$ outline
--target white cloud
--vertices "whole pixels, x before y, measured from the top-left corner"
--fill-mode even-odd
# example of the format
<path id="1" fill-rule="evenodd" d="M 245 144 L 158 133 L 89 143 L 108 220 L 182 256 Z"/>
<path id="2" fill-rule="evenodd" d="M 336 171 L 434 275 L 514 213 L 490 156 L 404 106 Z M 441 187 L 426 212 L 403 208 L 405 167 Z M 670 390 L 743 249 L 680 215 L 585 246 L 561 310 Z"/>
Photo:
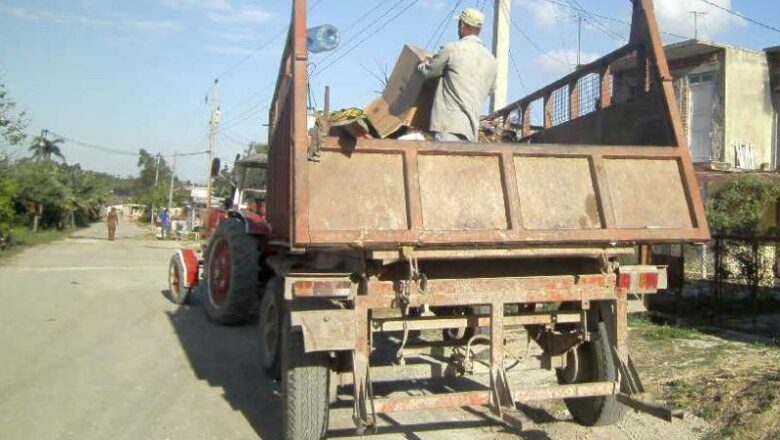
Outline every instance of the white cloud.
<path id="1" fill-rule="evenodd" d="M 224 55 L 241 55 L 245 56 L 251 54 L 252 50 L 247 48 L 235 46 L 215 45 L 208 45 L 204 46 L 203 50 L 209 53 Z"/>
<path id="2" fill-rule="evenodd" d="M 232 29 L 218 30 L 206 31 L 207 34 L 221 40 L 232 42 L 247 42 L 245 41 L 257 42 L 262 38 L 262 34 L 253 29 L 245 28 L 234 28 Z"/>
<path id="3" fill-rule="evenodd" d="M 534 65 L 543 73 L 548 77 L 557 78 L 572 72 L 577 59 L 577 53 L 573 50 L 565 50 L 560 49 L 550 51 L 538 56 L 534 61 Z M 583 52 L 580 57 L 580 63 L 586 64 L 595 60 L 600 57 L 600 54 Z"/>
<path id="4" fill-rule="evenodd" d="M 671 32 L 692 37 L 694 33 L 694 21 L 691 11 L 705 12 L 705 16 L 699 16 L 699 38 L 711 38 L 731 26 L 745 26 L 744 20 L 698 0 L 655 0 L 655 8 L 660 28 L 667 32 Z M 715 4 L 728 9 L 732 9 L 732 0 L 710 0 Z"/>
<path id="5" fill-rule="evenodd" d="M 259 6 L 241 5 L 237 5 L 229 0 L 161 0 L 164 5 L 176 9 L 195 11 L 204 15 L 208 20 L 216 22 L 243 23 L 261 23 L 266 22 L 274 18 L 274 14 Z"/>
<path id="6" fill-rule="evenodd" d="M 448 3 L 444 0 L 424 0 L 421 2 L 421 6 L 423 6 L 427 8 L 439 11 L 444 9 L 447 4 Z"/>
<path id="7" fill-rule="evenodd" d="M 514 16 L 530 14 L 532 17 L 532 21 L 541 26 L 551 26 L 558 25 L 557 21 L 561 18 L 566 17 L 557 5 L 548 2 L 537 0 L 515 0 L 515 5 L 519 6 L 519 12 L 513 12 Z M 524 17 L 522 22 L 529 22 Z"/>
<path id="8" fill-rule="evenodd" d="M 58 12 L 41 9 L 35 9 L 20 7 L 2 7 L 0 11 L 7 15 L 21 19 L 35 21 L 43 21 L 60 24 L 78 24 L 95 28 L 108 28 L 121 29 L 129 31 L 146 32 L 176 31 L 182 29 L 182 25 L 177 22 L 170 20 L 139 20 L 127 18 L 99 18 L 67 13 Z"/>
<path id="9" fill-rule="evenodd" d="M 248 23 L 261 23 L 266 22 L 273 18 L 273 14 L 270 13 L 261 8 L 257 7 L 246 6 L 246 7 L 233 8 L 225 10 L 220 10 L 206 14 L 207 18 L 212 21 L 219 22 Z"/>

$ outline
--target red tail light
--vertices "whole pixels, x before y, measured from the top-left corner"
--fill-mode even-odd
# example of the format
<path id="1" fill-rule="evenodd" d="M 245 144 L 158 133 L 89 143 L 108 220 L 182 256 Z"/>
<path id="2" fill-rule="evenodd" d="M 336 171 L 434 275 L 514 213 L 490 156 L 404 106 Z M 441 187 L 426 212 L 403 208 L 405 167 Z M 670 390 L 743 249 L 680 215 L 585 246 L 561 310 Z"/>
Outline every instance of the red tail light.
<path id="1" fill-rule="evenodd" d="M 638 266 L 624 266 L 620 267 L 617 281 L 617 287 L 625 289 L 630 293 L 642 294 L 649 293 L 654 293 L 661 289 L 667 288 L 666 275 L 666 266 L 660 266 L 636 265 Z"/>
<path id="2" fill-rule="evenodd" d="M 322 298 L 331 297 L 349 297 L 352 293 L 352 283 L 347 280 L 310 281 L 302 281 L 294 281 L 292 288 L 293 297 L 318 297 Z"/>

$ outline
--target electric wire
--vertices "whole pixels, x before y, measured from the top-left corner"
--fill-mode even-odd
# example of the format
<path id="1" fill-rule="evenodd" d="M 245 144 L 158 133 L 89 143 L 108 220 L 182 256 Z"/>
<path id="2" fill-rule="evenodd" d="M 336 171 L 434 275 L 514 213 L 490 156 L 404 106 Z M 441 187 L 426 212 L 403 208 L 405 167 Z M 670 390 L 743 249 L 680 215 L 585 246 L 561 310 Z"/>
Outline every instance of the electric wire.
<path id="1" fill-rule="evenodd" d="M 705 3 L 716 8 L 754 24 L 764 28 L 770 30 L 780 33 L 780 29 L 776 27 L 763 23 L 742 14 L 733 10 L 726 8 L 711 1 L 707 0 L 699 0 Z"/>
<path id="2" fill-rule="evenodd" d="M 140 153 L 116 149 L 116 148 L 107 147 L 75 139 L 50 130 L 45 131 L 56 138 L 60 138 L 65 141 L 82 147 L 100 151 L 106 154 L 111 154 L 120 156 L 137 157 Z M 182 153 L 175 154 L 177 157 L 208 154 L 208 151 L 196 151 L 192 152 Z M 173 157 L 174 154 L 160 154 L 163 157 Z"/>
<path id="3" fill-rule="evenodd" d="M 325 71 L 337 63 L 347 55 L 360 46 L 366 41 L 384 29 L 386 26 L 394 21 L 412 7 L 417 4 L 420 0 L 414 0 L 404 7 L 394 15 L 391 17 L 372 32 L 359 41 L 335 59 L 323 67 L 314 72 L 311 76 L 313 78 Z"/>
<path id="4" fill-rule="evenodd" d="M 462 4 L 463 0 L 458 0 L 453 7 L 453 8 L 448 11 L 431 36 L 425 46 L 425 47 L 433 50 L 438 46 L 442 38 L 447 27 L 447 23 L 452 20 L 451 18 L 459 6 Z"/>
<path id="5" fill-rule="evenodd" d="M 351 37 L 342 43 L 339 48 L 327 54 L 320 60 L 320 65 L 328 62 L 332 59 L 338 57 L 343 53 L 349 53 L 352 49 L 350 45 L 362 35 L 370 30 L 374 26 L 407 0 L 398 0 L 382 12 L 379 16 L 374 18 L 371 20 L 363 20 L 367 23 Z M 350 29 L 346 29 L 345 34 L 349 34 Z M 363 15 L 365 16 L 369 13 Z"/>

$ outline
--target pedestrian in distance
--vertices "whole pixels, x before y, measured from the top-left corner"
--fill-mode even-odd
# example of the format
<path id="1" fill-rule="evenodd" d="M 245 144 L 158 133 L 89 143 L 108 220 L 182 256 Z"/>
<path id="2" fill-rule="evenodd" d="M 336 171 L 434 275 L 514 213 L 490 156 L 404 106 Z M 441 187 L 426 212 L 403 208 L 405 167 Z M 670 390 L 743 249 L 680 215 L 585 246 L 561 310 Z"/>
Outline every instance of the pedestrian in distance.
<path id="1" fill-rule="evenodd" d="M 201 214 L 196 214 L 195 218 L 193 220 L 193 231 L 195 235 L 195 240 L 200 240 L 202 225 L 202 221 L 200 215 Z"/>
<path id="2" fill-rule="evenodd" d="M 170 235 L 170 231 L 171 221 L 170 216 L 167 209 L 163 209 L 163 210 L 159 215 L 159 221 L 161 228 L 161 239 L 166 240 Z"/>
<path id="3" fill-rule="evenodd" d="M 117 229 L 118 223 L 118 214 L 116 208 L 112 207 L 107 215 L 108 240 L 112 242 L 115 238 L 115 234 Z"/>
<path id="4" fill-rule="evenodd" d="M 418 70 L 427 79 L 441 78 L 436 91 L 432 109 L 430 130 L 434 133 L 434 140 L 442 142 L 459 142 L 466 141 L 473 142 L 477 140 L 479 127 L 479 112 L 483 102 L 488 95 L 495 90 L 496 85 L 497 63 L 495 58 L 485 46 L 479 37 L 484 21 L 484 14 L 475 8 L 465 8 L 458 18 L 458 35 L 461 40 L 446 45 L 434 56 L 425 60 L 418 65 Z"/>

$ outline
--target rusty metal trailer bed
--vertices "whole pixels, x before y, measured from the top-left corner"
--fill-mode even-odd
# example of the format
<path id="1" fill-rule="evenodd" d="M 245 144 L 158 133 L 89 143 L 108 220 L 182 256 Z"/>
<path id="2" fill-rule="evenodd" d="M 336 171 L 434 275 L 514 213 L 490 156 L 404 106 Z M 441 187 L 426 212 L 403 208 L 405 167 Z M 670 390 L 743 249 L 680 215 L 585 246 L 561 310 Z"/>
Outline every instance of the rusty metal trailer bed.
<path id="1" fill-rule="evenodd" d="M 493 139 L 483 143 L 444 143 L 329 137 L 307 129 L 307 91 L 306 0 L 294 0 L 292 21 L 270 112 L 268 218 L 272 233 L 261 252 L 266 288 L 260 295 L 261 358 L 266 373 L 282 379 L 286 438 L 324 438 L 327 428 L 329 381 L 349 376 L 353 389 L 355 423 L 360 432 L 375 424 L 376 413 L 485 404 L 501 415 L 513 410 L 515 403 L 543 399 L 564 399 L 576 420 L 587 425 L 614 423 L 628 406 L 670 420 L 680 412 L 636 398 L 644 392 L 629 355 L 627 336 L 627 297 L 654 293 L 665 287 L 665 269 L 649 265 L 621 266 L 616 256 L 634 253 L 635 244 L 708 240 L 709 232 L 654 15 L 651 0 L 633 0 L 633 23 L 628 44 L 482 120 Z M 395 347 L 401 365 L 411 330 L 460 329 L 448 342 L 454 346 L 488 343 L 490 386 L 485 390 L 416 397 L 380 398 L 373 396 L 370 358 L 378 346 L 374 333 L 400 332 L 403 340 Z M 542 367 L 556 371 L 559 387 L 512 389 L 505 372 L 505 337 L 510 326 L 520 326 L 543 350 Z M 455 374 L 469 373 L 462 360 L 454 359 Z"/>

